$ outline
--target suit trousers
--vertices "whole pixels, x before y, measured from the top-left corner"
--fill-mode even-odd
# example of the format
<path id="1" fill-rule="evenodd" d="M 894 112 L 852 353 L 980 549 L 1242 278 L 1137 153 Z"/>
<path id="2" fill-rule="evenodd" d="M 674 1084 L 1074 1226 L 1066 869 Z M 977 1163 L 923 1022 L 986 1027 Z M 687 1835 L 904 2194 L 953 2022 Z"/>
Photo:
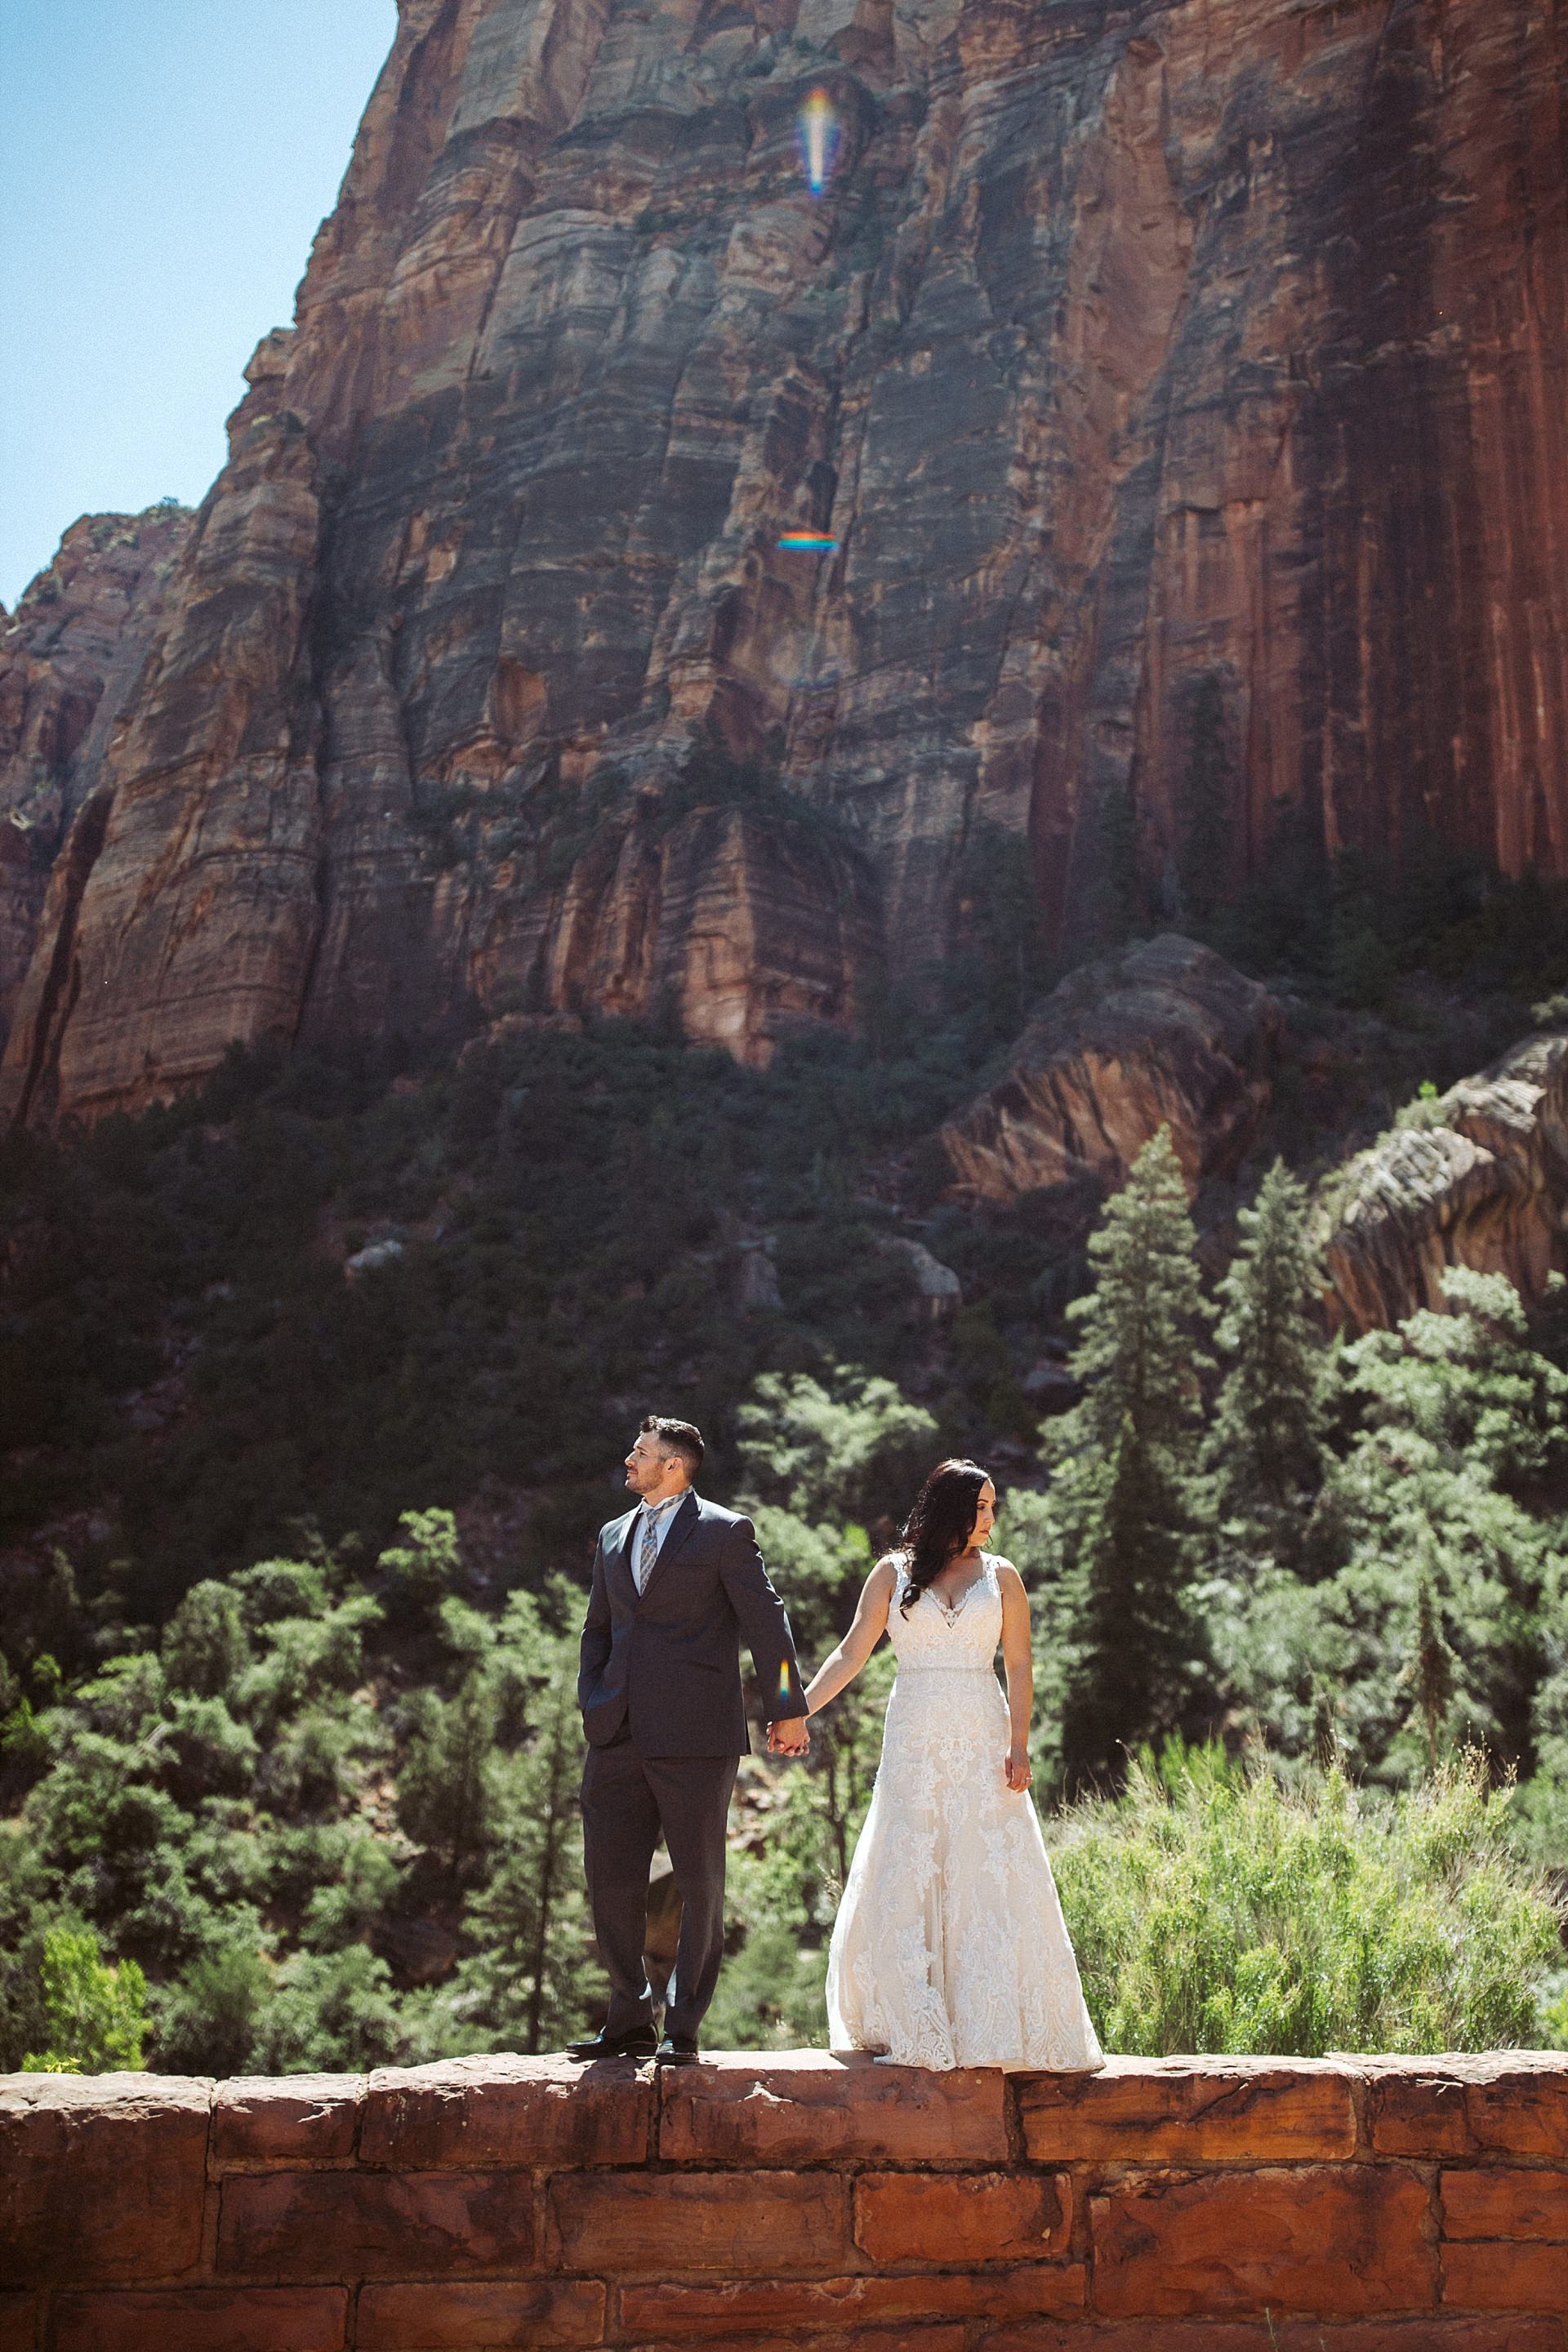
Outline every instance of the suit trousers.
<path id="1" fill-rule="evenodd" d="M 612 1987 L 605 2031 L 615 2035 L 652 2021 L 653 2002 L 644 1958 L 650 1864 L 662 1832 L 683 1904 L 677 1955 L 666 1998 L 664 2031 L 694 2038 L 713 1995 L 723 1952 L 727 1818 L 739 1756 L 644 1758 L 625 1736 L 607 1746 L 589 1748 L 582 1786 L 585 1870 L 595 1937 Z"/>

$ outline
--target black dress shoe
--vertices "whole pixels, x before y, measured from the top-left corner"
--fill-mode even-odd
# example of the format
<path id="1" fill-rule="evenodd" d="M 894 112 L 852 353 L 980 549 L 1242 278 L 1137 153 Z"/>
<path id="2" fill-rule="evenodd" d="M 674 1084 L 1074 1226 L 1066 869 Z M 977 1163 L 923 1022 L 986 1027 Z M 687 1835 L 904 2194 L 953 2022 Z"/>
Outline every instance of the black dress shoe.
<path id="1" fill-rule="evenodd" d="M 657 2065 L 676 2065 L 693 2064 L 699 2062 L 699 2049 L 696 2038 L 686 2035 L 666 2033 L 659 2042 L 654 2054 Z"/>
<path id="2" fill-rule="evenodd" d="M 566 2045 L 565 2055 L 575 2061 L 584 2063 L 601 2059 L 627 2058 L 644 2060 L 654 2056 L 659 2046 L 658 2033 L 652 2023 L 632 2028 L 614 2036 L 603 2031 L 593 2036 L 574 2041 Z"/>

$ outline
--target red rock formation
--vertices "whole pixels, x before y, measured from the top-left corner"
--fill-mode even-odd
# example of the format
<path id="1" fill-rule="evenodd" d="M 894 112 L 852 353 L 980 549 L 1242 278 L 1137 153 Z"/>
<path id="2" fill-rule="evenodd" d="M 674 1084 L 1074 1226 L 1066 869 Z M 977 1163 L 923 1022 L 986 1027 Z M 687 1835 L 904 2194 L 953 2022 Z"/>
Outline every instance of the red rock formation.
<path id="1" fill-rule="evenodd" d="M 32 583 L 8 624 L 0 613 L 0 1047 L 8 1030 L 15 1000 L 33 953 L 50 870 L 72 819 L 95 790 L 114 719 L 140 669 L 161 613 L 167 576 L 192 528 L 192 517 L 179 508 L 157 508 L 141 516 L 102 515 L 83 518 L 67 533 L 51 568 Z"/>
<path id="2" fill-rule="evenodd" d="M 691 1030 L 761 1057 L 788 1019 L 850 1019 L 868 944 L 910 969 L 946 946 L 954 865 L 986 826 L 1028 837 L 1053 924 L 1072 936 L 1090 901 L 1105 793 L 1131 793 L 1150 881 L 1169 873 L 1195 686 L 1214 679 L 1232 760 L 1233 872 L 1266 859 L 1281 809 L 1298 809 L 1334 844 L 1393 846 L 1421 826 L 1507 865 L 1568 873 L 1568 226 L 1563 0 L 763 0 L 638 9 L 597 0 L 403 0 L 398 37 L 301 291 L 296 330 L 268 341 L 110 775 L 101 848 L 78 838 L 39 941 L 0 1097 L 38 1118 L 142 1101 L 200 1076 L 231 1036 L 447 1032 L 510 1002 L 643 1009 L 673 995 Z M 696 735 L 774 767 L 771 794 L 719 793 L 699 822 L 675 782 Z M 820 203 L 803 187 L 792 128 L 814 86 L 839 110 L 840 160 Z M 829 526 L 830 554 L 781 551 L 781 530 Z M 780 791 L 833 822 L 810 836 L 780 815 Z"/>
<path id="3" fill-rule="evenodd" d="M 1394 1326 L 1421 1307 L 1443 1310 L 1442 1276 L 1455 1265 L 1505 1276 L 1528 1300 L 1540 1297 L 1552 1273 L 1568 1271 L 1568 1036 L 1553 1035 L 1525 1039 L 1486 1073 L 1461 1081 L 1431 1106 L 1427 1123 L 1394 1129 L 1331 1181 L 1325 1248 L 1334 1318 L 1357 1331 Z"/>
<path id="4" fill-rule="evenodd" d="M 1081 968 L 1055 991 L 1023 1033 L 1005 1075 L 942 1128 L 938 1138 L 961 1188 L 974 1198 L 1003 1202 L 1092 1172 L 1110 1190 L 1120 1186 L 1141 1150 L 1166 1126 L 1192 1190 L 1206 1176 L 1233 1174 L 1261 1129 L 1271 1099 L 1270 1073 L 1284 1019 L 1273 998 L 1212 952 L 1180 938 L 1165 937 L 1137 946 L 1120 959 Z"/>

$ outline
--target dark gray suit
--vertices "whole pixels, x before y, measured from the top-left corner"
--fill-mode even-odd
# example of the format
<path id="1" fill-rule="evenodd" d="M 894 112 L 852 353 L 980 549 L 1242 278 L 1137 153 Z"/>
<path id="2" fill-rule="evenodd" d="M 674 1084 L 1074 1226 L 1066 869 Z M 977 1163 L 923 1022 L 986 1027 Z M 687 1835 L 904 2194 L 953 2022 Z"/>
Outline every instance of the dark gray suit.
<path id="1" fill-rule="evenodd" d="M 654 2006 L 644 1963 L 648 1869 L 662 1832 L 683 1904 L 678 1952 L 664 2017 L 667 2032 L 694 2036 L 711 1999 L 722 1955 L 726 1822 L 739 1756 L 750 1748 L 740 1669 L 742 1640 L 751 1651 L 769 1721 L 805 1715 L 804 1695 L 785 1609 L 769 1581 L 750 1520 L 689 1493 L 675 1512 L 644 1594 L 638 1598 L 630 1553 L 642 1514 L 637 1507 L 600 1531 L 582 1642 L 578 1697 L 590 1749 L 582 1786 L 585 1865 L 597 1942 L 613 1986 L 605 2032 L 616 2035 L 651 2020 Z"/>

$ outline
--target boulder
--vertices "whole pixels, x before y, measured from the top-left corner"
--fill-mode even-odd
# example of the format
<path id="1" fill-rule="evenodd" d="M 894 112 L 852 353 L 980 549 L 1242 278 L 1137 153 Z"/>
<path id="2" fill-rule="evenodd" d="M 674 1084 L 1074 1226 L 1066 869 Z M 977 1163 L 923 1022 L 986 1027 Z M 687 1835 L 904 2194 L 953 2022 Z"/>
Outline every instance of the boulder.
<path id="1" fill-rule="evenodd" d="M 1537 1034 L 1521 1042 L 1483 1074 L 1464 1079 L 1423 1110 L 1422 1121 L 1395 1128 L 1326 1181 L 1319 1201 L 1333 1319 L 1355 1331 L 1395 1325 L 1421 1307 L 1443 1309 L 1442 1276 L 1455 1265 L 1505 1275 L 1528 1300 L 1541 1296 L 1552 1273 L 1568 1267 L 1568 1035 Z"/>
<path id="2" fill-rule="evenodd" d="M 1016 1043 L 1004 1075 L 946 1123 L 938 1134 L 959 1192 L 973 1199 L 1006 1203 L 1030 1192 L 1079 1180 L 1087 1171 L 1112 1189 L 1122 1183 L 1141 1150 L 1165 1125 L 1192 1191 L 1205 1177 L 1232 1175 L 1260 1131 L 1271 1101 L 1270 1072 L 1283 1033 L 1283 1013 L 1266 989 L 1247 979 L 1214 952 L 1179 936 L 1164 935 L 1074 972 L 1047 998 Z"/>

